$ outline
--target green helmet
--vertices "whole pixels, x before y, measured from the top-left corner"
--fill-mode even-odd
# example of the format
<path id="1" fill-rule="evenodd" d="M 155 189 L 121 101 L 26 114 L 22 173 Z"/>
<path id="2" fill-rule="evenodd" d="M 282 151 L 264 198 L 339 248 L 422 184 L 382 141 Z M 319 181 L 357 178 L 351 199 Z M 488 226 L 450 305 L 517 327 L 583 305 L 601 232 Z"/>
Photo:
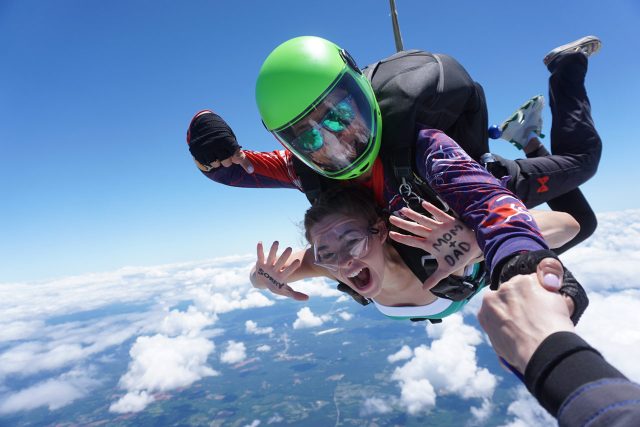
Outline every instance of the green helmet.
<path id="1" fill-rule="evenodd" d="M 319 37 L 306 36 L 288 40 L 271 52 L 261 68 L 256 85 L 256 101 L 265 127 L 288 149 L 303 162 L 322 175 L 336 179 L 350 179 L 359 176 L 371 167 L 379 151 L 381 135 L 381 114 L 372 87 L 348 53 L 336 45 Z"/>

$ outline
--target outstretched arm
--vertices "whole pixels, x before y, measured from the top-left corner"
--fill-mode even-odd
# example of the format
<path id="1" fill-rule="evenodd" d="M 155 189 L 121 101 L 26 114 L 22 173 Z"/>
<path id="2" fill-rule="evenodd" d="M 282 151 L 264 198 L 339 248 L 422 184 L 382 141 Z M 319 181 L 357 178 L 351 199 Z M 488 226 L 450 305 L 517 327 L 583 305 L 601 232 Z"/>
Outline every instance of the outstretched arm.
<path id="1" fill-rule="evenodd" d="M 231 186 L 261 188 L 300 188 L 291 160 L 291 153 L 286 150 L 278 150 L 270 152 L 258 152 L 245 150 L 239 145 L 231 128 L 222 117 L 209 110 L 204 110 L 197 113 L 191 121 L 187 134 L 187 144 L 197 166 L 204 175 L 216 182 Z"/>
<path id="2" fill-rule="evenodd" d="M 536 274 L 518 275 L 503 283 L 497 291 L 485 293 L 482 306 L 478 314 L 478 320 L 488 336 L 496 353 L 524 376 L 524 383 L 542 406 L 560 421 L 560 425 L 626 426 L 631 425 L 640 425 L 640 386 L 631 382 L 620 372 L 604 360 L 600 353 L 575 334 L 574 327 L 561 297 L 544 285 L 544 275 L 539 267 Z M 548 261 L 553 259 L 542 260 L 539 266 Z"/>
<path id="3" fill-rule="evenodd" d="M 240 150 L 245 158 L 251 161 L 254 169 L 254 173 L 248 173 L 241 165 L 233 163 L 227 167 L 221 166 L 205 171 L 200 168 L 204 175 L 213 181 L 230 186 L 254 188 L 285 188 L 300 189 L 299 181 L 291 162 L 291 158 L 292 154 L 288 151 L 283 149 L 270 152 L 259 152 L 247 150 Z"/>

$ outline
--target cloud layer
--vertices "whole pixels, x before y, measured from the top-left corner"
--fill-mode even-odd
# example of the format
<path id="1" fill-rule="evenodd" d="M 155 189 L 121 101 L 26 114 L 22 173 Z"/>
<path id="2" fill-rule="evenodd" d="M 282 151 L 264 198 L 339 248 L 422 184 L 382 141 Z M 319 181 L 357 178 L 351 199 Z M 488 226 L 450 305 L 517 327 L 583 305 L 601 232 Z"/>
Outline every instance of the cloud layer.
<path id="1" fill-rule="evenodd" d="M 248 283 L 248 273 L 253 261 L 251 256 L 218 259 L 213 261 L 138 268 L 129 267 L 108 273 L 99 273 L 44 282 L 0 284 L 0 416 L 45 406 L 53 411 L 81 399 L 101 386 L 100 361 L 108 360 L 111 351 L 121 348 L 130 355 L 127 369 L 119 374 L 120 393 L 108 404 L 112 412 L 121 413 L 141 411 L 161 394 L 189 386 L 204 378 L 224 375 L 224 370 L 270 352 L 275 356 L 268 359 L 288 363 L 313 357 L 308 350 L 298 347 L 295 354 L 288 353 L 295 334 L 310 334 L 320 337 L 344 333 L 345 327 L 356 328 L 368 321 L 353 303 L 322 278 L 294 284 L 295 288 L 317 299 L 326 297 L 334 302 L 330 310 L 307 306 L 288 305 L 290 324 L 270 325 L 262 321 L 246 320 L 241 330 L 245 335 L 228 336 L 221 342 L 215 341 L 225 334 L 225 314 L 233 311 L 291 303 L 283 298 L 255 290 Z M 402 411 L 412 414 L 426 413 L 437 405 L 439 396 L 455 396 L 470 402 L 468 417 L 478 423 L 489 418 L 495 409 L 489 402 L 500 381 L 478 358 L 477 348 L 488 345 L 473 318 L 481 300 L 477 298 L 467 306 L 463 314 L 450 317 L 444 323 L 420 328 L 423 342 L 417 345 L 400 345 L 387 353 L 388 371 L 371 374 L 384 376 L 397 387 L 397 395 L 368 396 L 362 400 L 361 412 L 364 417 Z M 588 290 L 591 303 L 578 328 L 578 332 L 603 353 L 608 360 L 634 380 L 640 381 L 640 369 L 636 362 L 640 339 L 637 314 L 640 310 L 640 210 L 599 215 L 599 228 L 591 239 L 561 258 Z M 548 422 L 546 414 L 524 390 L 513 389 L 514 400 L 508 410 L 509 426 L 521 425 L 530 418 L 543 425 Z"/>

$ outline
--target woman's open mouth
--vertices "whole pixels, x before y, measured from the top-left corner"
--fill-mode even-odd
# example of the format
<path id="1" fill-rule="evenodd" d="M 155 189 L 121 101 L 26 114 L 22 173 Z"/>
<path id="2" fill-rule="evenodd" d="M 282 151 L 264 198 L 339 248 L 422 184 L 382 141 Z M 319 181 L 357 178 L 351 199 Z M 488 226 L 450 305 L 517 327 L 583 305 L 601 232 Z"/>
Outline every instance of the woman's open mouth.
<path id="1" fill-rule="evenodd" d="M 357 289 L 360 291 L 364 290 L 370 285 L 371 277 L 369 269 L 365 267 L 361 269 L 355 271 L 349 275 L 347 277 L 355 287 Z"/>

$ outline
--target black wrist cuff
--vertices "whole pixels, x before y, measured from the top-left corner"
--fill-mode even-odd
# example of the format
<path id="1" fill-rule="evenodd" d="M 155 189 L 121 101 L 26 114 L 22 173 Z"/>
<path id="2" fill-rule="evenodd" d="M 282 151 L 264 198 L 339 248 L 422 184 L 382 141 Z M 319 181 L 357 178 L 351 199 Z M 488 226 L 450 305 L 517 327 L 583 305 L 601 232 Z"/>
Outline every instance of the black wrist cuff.
<path id="1" fill-rule="evenodd" d="M 538 265 L 542 259 L 549 258 L 553 258 L 558 260 L 558 256 L 553 252 L 549 250 L 539 250 L 535 251 L 525 252 L 515 254 L 511 257 L 503 261 L 502 265 L 499 268 L 500 274 L 498 275 L 494 274 L 492 280 L 491 287 L 492 291 L 498 289 L 499 285 L 517 275 L 522 275 L 535 273 Z"/>
<path id="2" fill-rule="evenodd" d="M 551 334 L 537 348 L 526 367 L 524 375 L 524 381 L 527 388 L 545 409 L 555 416 L 562 402 L 574 391 L 586 383 L 604 378 L 624 377 L 621 373 L 604 361 L 599 352 L 574 333 L 564 331 Z"/>

